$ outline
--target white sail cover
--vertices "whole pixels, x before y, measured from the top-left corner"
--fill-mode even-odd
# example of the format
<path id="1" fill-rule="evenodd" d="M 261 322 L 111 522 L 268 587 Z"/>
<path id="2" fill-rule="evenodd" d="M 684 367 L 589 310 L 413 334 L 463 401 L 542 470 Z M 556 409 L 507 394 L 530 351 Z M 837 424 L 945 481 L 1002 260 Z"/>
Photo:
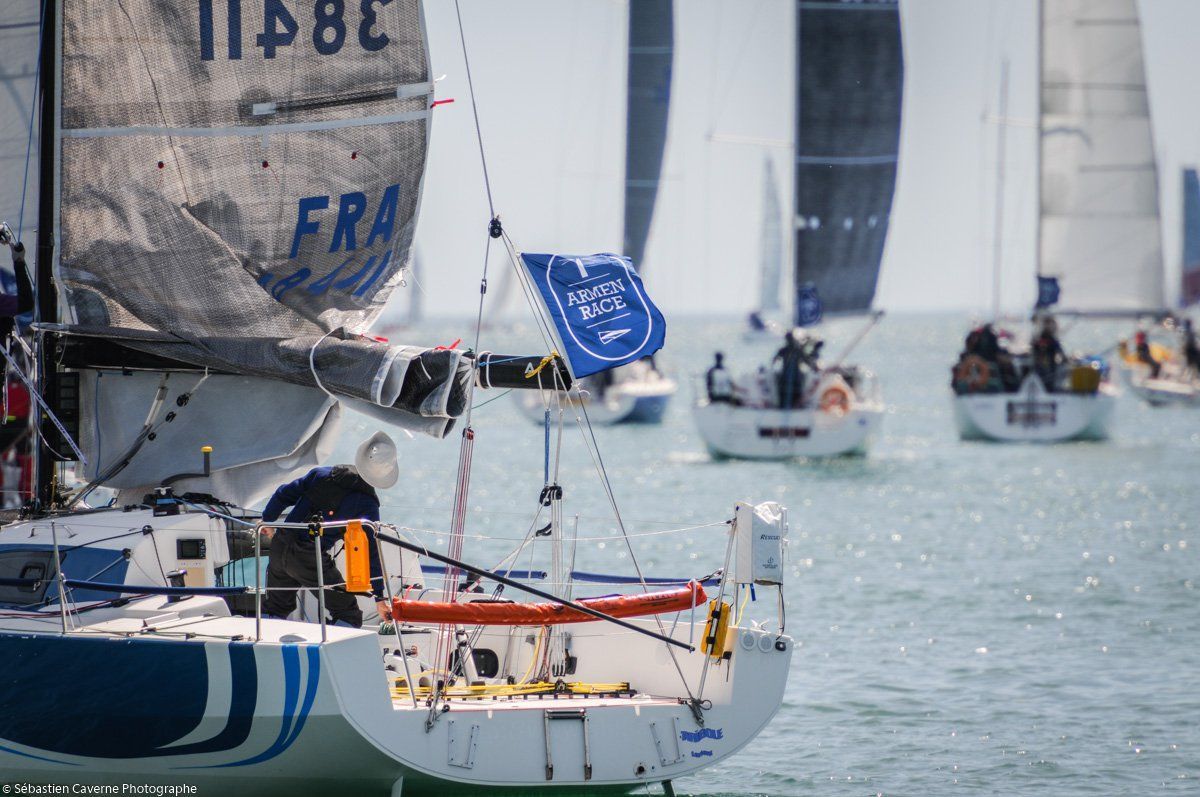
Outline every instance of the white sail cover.
<path id="1" fill-rule="evenodd" d="M 1164 306 L 1164 293 L 1157 175 L 1136 0 L 1042 0 L 1040 238 L 1039 275 L 1059 278 L 1062 309 L 1095 313 L 1158 310 Z"/>
<path id="2" fill-rule="evenodd" d="M 63 0 L 61 56 L 61 209 L 57 272 L 66 303 L 63 314 L 75 332 L 222 372 L 286 381 L 366 403 L 394 423 L 441 436 L 465 406 L 470 373 L 460 353 L 390 345 L 363 335 L 380 313 L 409 259 L 425 163 L 432 88 L 419 0 L 296 3 L 279 0 Z"/>
<path id="3" fill-rule="evenodd" d="M 37 88 L 40 24 L 40 0 L 9 0 L 0 5 L 0 220 L 8 223 L 16 234 L 28 243 L 28 263 L 33 264 L 35 248 L 32 244 L 32 233 L 36 226 L 38 203 L 38 162 L 39 154 Z M 7 266 L 7 257 L 1 261 Z"/>

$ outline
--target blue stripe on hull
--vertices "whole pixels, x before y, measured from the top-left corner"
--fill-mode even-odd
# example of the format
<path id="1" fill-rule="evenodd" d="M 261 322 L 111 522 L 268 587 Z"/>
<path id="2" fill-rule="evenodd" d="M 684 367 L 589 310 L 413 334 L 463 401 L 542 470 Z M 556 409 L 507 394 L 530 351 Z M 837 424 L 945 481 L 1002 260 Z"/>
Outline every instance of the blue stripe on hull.
<path id="1" fill-rule="evenodd" d="M 259 763 L 278 756 L 296 741 L 315 702 L 320 676 L 320 652 L 317 646 L 303 646 L 308 676 L 302 679 L 300 645 L 279 645 L 284 673 L 284 709 L 278 734 L 268 749 L 246 744 L 254 730 L 260 687 L 271 691 L 281 688 L 274 675 L 260 678 L 252 642 L 228 642 L 230 707 L 223 728 L 212 737 L 189 744 L 170 746 L 194 732 L 204 718 L 211 684 L 205 643 L 199 640 L 179 641 L 0 634 L 0 706 L 0 752 L 74 767 L 62 756 L 109 760 L 123 760 L 205 755 L 213 757 L 209 767 L 235 767 Z M 280 722 L 279 716 L 261 717 L 260 722 Z"/>

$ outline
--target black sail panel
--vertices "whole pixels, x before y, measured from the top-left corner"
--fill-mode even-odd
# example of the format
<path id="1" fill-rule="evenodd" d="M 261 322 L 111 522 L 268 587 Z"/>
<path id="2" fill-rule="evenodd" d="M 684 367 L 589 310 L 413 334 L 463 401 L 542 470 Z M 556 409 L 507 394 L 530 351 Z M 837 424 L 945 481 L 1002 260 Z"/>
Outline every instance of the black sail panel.
<path id="1" fill-rule="evenodd" d="M 629 19 L 624 237 L 623 250 L 640 271 L 654 211 L 666 143 L 673 53 L 673 19 L 672 0 L 630 0 Z"/>
<path id="2" fill-rule="evenodd" d="M 887 231 L 896 178 L 903 89 L 903 55 L 899 10 L 897 0 L 858 0 L 851 2 L 800 0 L 797 6 L 797 102 L 795 156 L 795 286 L 798 291 L 813 283 L 827 312 L 867 311 L 874 297 Z"/>

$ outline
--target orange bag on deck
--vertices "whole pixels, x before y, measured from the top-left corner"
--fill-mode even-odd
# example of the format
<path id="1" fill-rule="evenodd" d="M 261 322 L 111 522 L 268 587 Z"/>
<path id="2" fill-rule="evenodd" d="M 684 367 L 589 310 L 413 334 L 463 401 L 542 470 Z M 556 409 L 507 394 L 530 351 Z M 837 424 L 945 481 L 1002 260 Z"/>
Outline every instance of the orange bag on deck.
<path id="1" fill-rule="evenodd" d="M 394 598 L 392 616 L 396 620 L 418 623 L 472 625 L 550 625 L 598 621 L 595 617 L 555 603 L 526 603 L 475 601 L 450 603 L 412 600 Z M 696 582 L 690 582 L 687 586 L 659 592 L 578 600 L 580 604 L 613 617 L 622 618 L 689 610 L 706 602 L 707 596 L 702 586 Z"/>

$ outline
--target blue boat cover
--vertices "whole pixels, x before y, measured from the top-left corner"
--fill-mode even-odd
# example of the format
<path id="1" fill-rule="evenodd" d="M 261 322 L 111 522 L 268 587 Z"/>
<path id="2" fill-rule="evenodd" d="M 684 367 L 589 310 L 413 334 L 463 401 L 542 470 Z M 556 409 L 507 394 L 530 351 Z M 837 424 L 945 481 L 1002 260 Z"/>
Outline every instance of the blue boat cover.
<path id="1" fill-rule="evenodd" d="M 666 321 L 646 294 L 642 282 L 629 258 L 613 254 L 577 255 L 521 254 L 522 261 L 538 291 L 555 326 L 573 377 L 580 378 L 633 362 L 656 352 L 665 343 Z"/>

